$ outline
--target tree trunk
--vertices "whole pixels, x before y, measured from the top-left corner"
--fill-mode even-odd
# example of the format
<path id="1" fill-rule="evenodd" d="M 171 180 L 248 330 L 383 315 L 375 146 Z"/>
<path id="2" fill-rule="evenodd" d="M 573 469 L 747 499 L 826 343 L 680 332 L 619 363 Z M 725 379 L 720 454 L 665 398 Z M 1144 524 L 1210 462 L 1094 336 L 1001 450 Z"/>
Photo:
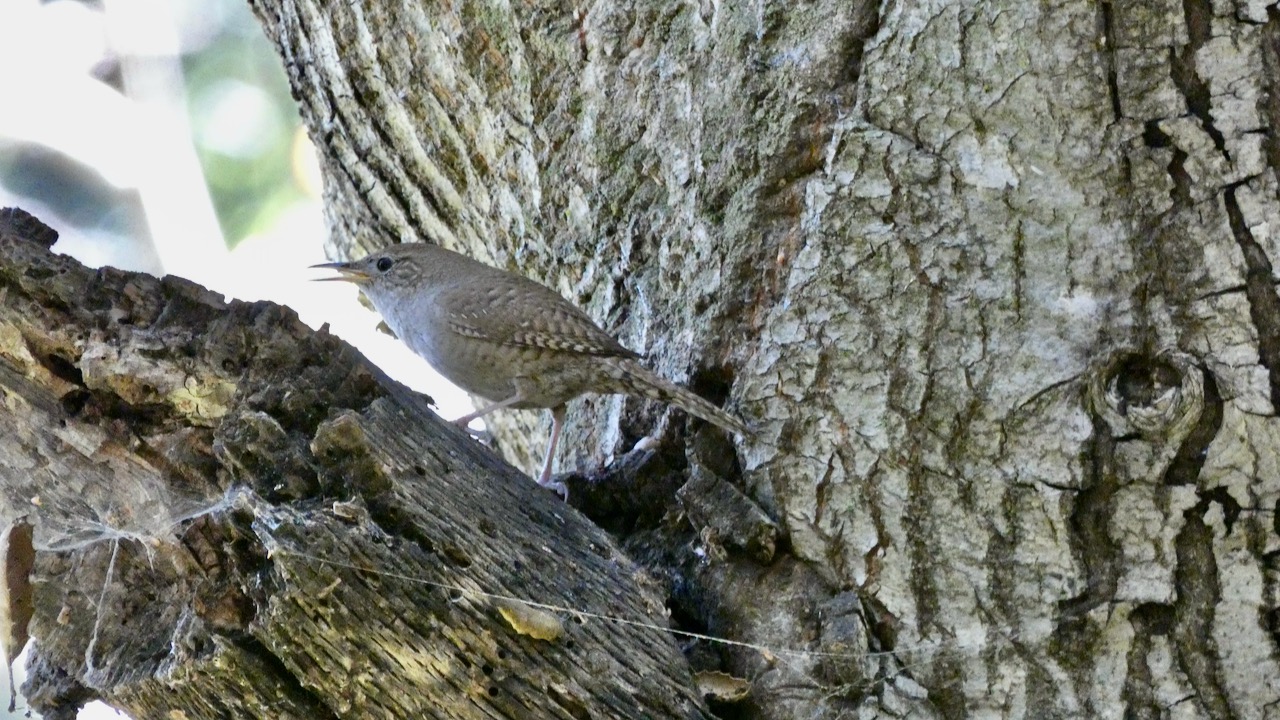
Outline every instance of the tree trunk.
<path id="1" fill-rule="evenodd" d="M 260 0 L 252 4 L 279 50 L 323 162 L 333 254 L 348 256 L 394 241 L 436 241 L 544 281 L 574 299 L 660 370 L 733 407 L 757 427 L 757 436 L 732 449 L 717 431 L 668 425 L 658 451 L 625 455 L 604 475 L 570 482 L 584 508 L 662 582 L 681 626 L 747 645 L 701 642 L 685 649 L 695 669 L 719 669 L 752 681 L 734 717 L 1265 717 L 1280 704 L 1280 478 L 1275 411 L 1280 393 L 1280 301 L 1271 264 L 1280 220 L 1280 11 L 1261 2 L 1103 3 L 595 3 L 324 3 Z M 573 406 L 561 467 L 593 469 L 652 430 L 656 406 L 606 399 Z M 501 444 L 516 464 L 531 466 L 527 426 L 498 425 Z"/>
<path id="2" fill-rule="evenodd" d="M 855 714 L 1256 717 L 1280 700 L 1275 397 L 1280 386 L 1280 308 L 1269 258 L 1276 253 L 1280 16 L 1263 2 L 1209 3 L 745 3 L 331 3 L 260 0 L 253 4 L 279 48 L 326 166 L 333 250 L 343 257 L 391 241 L 439 241 L 556 285 L 661 369 L 735 406 L 760 429 L 730 463 L 710 439 L 664 456 L 676 484 L 701 477 L 678 496 L 692 527 L 670 518 L 611 525 L 635 556 L 672 574 L 678 616 L 691 627 L 774 649 L 718 648 L 716 662 L 754 684 L 746 716 L 778 718 Z M 592 468 L 651 429 L 650 415 L 605 399 L 572 409 L 564 466 Z M 727 503 L 756 504 L 781 525 L 781 553 L 753 552 L 710 487 L 739 487 Z M 841 654 L 781 655 L 783 649 Z"/>
<path id="3" fill-rule="evenodd" d="M 603 532 L 424 407 L 425 402 L 380 375 L 356 352 L 326 332 L 312 333 L 290 310 L 267 303 L 230 302 L 187 281 L 84 267 L 32 240 L 43 231 L 18 213 L 0 217 L 0 383 L 4 399 L 0 420 L 0 524 L 26 513 L 35 518 L 36 548 L 33 670 L 24 688 L 32 706 L 53 718 L 73 717 L 79 704 L 96 697 L 143 718 L 409 718 L 670 716 L 706 717 L 687 666 L 665 628 L 663 598 Z"/>

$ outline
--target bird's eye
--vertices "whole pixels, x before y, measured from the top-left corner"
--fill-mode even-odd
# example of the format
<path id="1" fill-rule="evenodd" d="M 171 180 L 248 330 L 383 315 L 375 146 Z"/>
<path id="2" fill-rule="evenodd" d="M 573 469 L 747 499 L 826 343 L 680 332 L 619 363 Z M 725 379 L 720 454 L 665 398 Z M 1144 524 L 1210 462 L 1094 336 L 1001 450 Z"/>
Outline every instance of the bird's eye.
<path id="1" fill-rule="evenodd" d="M 383 257 L 377 260 L 376 265 L 377 270 L 381 272 L 386 272 L 393 266 L 394 262 L 390 257 Z"/>

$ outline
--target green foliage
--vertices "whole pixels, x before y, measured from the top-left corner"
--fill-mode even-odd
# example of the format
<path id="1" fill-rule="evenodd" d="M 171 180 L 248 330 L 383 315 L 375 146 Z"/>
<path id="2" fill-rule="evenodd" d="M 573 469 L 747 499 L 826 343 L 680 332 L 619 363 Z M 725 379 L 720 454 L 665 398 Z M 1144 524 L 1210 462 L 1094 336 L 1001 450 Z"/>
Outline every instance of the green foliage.
<path id="1" fill-rule="evenodd" d="M 246 7 L 227 14 L 211 40 L 183 57 L 189 111 L 197 151 L 223 233 L 231 248 L 246 237 L 269 227 L 277 215 L 303 197 L 303 189 L 293 169 L 294 146 L 301 125 L 279 59 Z"/>

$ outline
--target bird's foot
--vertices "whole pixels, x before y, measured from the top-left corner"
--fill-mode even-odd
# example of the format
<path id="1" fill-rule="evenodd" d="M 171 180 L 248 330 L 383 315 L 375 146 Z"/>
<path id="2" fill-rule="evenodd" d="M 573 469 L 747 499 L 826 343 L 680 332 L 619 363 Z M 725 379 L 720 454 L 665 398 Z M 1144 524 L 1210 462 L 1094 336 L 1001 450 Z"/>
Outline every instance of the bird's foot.
<path id="1" fill-rule="evenodd" d="M 452 423 L 460 428 L 476 439 L 484 443 L 489 443 L 492 439 L 492 434 L 486 429 L 474 429 L 469 427 L 470 420 L 466 418 L 460 418 Z"/>
<path id="2" fill-rule="evenodd" d="M 556 492 L 567 504 L 569 493 L 567 486 L 562 482 L 551 478 L 549 474 L 544 474 L 537 479 L 537 483 L 544 488 Z"/>
<path id="3" fill-rule="evenodd" d="M 486 429 L 478 430 L 468 428 L 464 428 L 469 435 L 481 442 L 485 444 L 491 444 L 493 440 L 493 434 Z"/>

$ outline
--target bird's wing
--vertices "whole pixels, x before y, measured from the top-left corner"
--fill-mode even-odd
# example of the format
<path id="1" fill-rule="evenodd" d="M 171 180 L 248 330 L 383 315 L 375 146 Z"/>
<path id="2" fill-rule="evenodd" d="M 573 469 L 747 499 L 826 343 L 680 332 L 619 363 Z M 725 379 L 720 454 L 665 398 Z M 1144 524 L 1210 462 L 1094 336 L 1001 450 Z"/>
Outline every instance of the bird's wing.
<path id="1" fill-rule="evenodd" d="M 551 290 L 528 280 L 503 276 L 481 292 L 477 292 L 474 285 L 442 289 L 435 300 L 446 313 L 449 329 L 461 336 L 484 340 L 502 345 L 601 356 L 639 357 L 597 326 L 585 313 Z"/>

